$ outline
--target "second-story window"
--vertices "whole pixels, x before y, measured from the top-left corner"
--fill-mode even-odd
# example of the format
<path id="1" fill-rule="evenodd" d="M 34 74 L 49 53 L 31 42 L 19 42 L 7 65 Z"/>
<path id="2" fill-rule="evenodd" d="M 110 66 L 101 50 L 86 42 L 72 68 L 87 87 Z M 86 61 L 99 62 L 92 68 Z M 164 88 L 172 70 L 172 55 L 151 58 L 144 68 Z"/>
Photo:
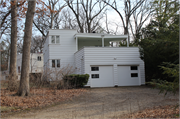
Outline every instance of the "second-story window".
<path id="1" fill-rule="evenodd" d="M 59 44 L 60 42 L 60 36 L 57 36 L 53 35 L 52 37 L 51 35 L 51 43 L 54 44 Z"/>
<path id="2" fill-rule="evenodd" d="M 60 37 L 58 36 L 56 36 L 56 43 L 58 43 L 59 45 L 60 41 Z"/>
<path id="3" fill-rule="evenodd" d="M 38 56 L 37 59 L 39 61 L 41 61 L 41 56 Z"/>

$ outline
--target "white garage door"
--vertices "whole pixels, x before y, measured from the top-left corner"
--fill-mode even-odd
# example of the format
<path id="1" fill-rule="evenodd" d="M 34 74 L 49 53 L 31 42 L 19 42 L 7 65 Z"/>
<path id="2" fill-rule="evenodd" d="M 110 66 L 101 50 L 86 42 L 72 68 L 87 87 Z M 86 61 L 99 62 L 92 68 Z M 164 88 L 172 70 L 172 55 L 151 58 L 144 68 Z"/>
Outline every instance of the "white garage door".
<path id="1" fill-rule="evenodd" d="M 118 86 L 126 86 L 139 85 L 139 77 L 140 77 L 138 73 L 138 66 L 118 66 Z"/>
<path id="2" fill-rule="evenodd" d="M 114 86 L 113 71 L 113 66 L 91 66 L 91 77 L 90 75 L 91 81 L 91 87 L 112 87 Z"/>

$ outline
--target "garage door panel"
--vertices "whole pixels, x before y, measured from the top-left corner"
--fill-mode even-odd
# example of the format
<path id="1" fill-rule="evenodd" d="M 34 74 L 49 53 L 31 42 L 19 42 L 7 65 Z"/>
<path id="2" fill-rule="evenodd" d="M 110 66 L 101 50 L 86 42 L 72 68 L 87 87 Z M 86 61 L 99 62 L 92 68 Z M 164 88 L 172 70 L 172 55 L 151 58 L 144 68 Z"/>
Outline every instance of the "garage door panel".
<path id="1" fill-rule="evenodd" d="M 139 85 L 139 78 L 138 69 L 136 70 L 131 70 L 131 66 L 118 66 L 118 86 L 126 86 Z"/>
<path id="2" fill-rule="evenodd" d="M 99 67 L 99 71 L 91 71 L 91 87 L 112 87 L 114 86 L 113 75 L 113 66 L 97 66 Z M 95 74 L 99 74 L 99 78 L 93 78 L 92 75 Z"/>

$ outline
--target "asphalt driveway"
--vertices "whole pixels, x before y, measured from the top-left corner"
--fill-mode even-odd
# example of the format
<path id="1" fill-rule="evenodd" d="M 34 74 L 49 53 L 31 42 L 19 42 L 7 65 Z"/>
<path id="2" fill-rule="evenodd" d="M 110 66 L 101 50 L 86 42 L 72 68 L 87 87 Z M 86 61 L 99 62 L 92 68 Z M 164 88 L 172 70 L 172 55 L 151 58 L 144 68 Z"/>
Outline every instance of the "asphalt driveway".
<path id="1" fill-rule="evenodd" d="M 174 105 L 178 103 L 179 101 L 179 95 L 167 94 L 164 98 L 164 94 L 158 94 L 159 90 L 150 88 L 145 86 L 138 86 L 136 87 L 128 87 L 106 88 L 102 88 L 86 89 L 90 91 L 78 97 L 77 97 L 72 100 L 67 101 L 53 107 L 47 108 L 46 108 L 42 110 L 31 111 L 27 113 L 13 115 L 8 117 L 9 118 L 60 118 L 64 119 L 65 118 L 77 118 L 77 119 L 81 118 L 85 118 L 89 119 L 93 118 L 115 118 L 128 113 L 132 113 L 147 108 L 151 108 L 155 106 L 164 105 Z"/>

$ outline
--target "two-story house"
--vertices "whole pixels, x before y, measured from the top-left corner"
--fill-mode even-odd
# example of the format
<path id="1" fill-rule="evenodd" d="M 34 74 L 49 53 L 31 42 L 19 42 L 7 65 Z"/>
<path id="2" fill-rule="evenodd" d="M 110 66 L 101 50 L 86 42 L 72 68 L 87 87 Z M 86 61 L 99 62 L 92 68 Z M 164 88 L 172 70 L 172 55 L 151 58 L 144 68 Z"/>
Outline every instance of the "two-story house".
<path id="1" fill-rule="evenodd" d="M 75 71 L 78 74 L 87 74 L 91 75 L 86 86 L 95 87 L 104 87 L 125 86 L 129 86 L 140 85 L 145 84 L 145 79 L 144 62 L 140 59 L 139 48 L 137 47 L 130 47 L 127 38 L 129 37 L 126 35 L 111 35 L 107 34 L 89 33 L 77 33 L 77 30 L 57 29 L 50 29 L 44 45 L 43 54 L 44 52 L 44 68 L 51 68 L 49 69 L 61 68 L 67 65 L 71 65 L 80 70 Z M 127 47 L 114 47 L 109 43 L 120 41 L 122 40 L 127 40 Z"/>

